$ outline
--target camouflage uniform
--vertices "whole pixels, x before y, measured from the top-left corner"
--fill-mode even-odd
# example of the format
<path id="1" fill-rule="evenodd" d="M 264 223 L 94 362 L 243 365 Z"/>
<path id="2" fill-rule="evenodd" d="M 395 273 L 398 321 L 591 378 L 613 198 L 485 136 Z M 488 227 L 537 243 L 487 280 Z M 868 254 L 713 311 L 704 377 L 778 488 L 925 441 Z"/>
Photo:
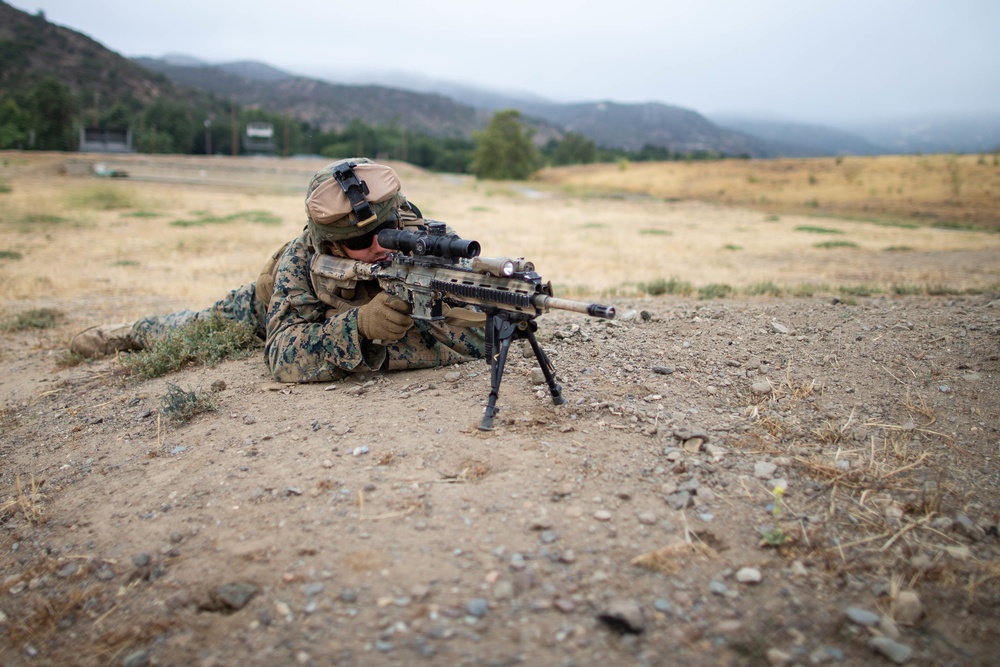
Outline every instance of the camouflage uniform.
<path id="1" fill-rule="evenodd" d="M 245 284 L 206 310 L 181 312 L 143 318 L 132 326 L 132 337 L 144 347 L 178 327 L 218 313 L 228 319 L 253 323 L 260 339 L 265 340 L 265 355 L 271 372 L 276 380 L 284 382 L 324 382 L 343 378 L 351 373 L 383 369 L 396 370 L 442 366 L 483 358 L 485 353 L 485 335 L 483 327 L 465 327 L 415 320 L 413 328 L 400 340 L 383 346 L 364 339 L 358 332 L 357 307 L 369 302 L 380 289 L 376 281 L 363 281 L 325 297 L 336 305 L 323 302 L 313 289 L 309 268 L 314 250 L 307 230 L 287 246 L 278 263 L 270 305 L 267 309 L 256 294 L 256 283 Z"/>
<path id="2" fill-rule="evenodd" d="M 77 335 L 70 347 L 86 356 L 147 347 L 180 326 L 218 314 L 228 319 L 253 324 L 258 337 L 265 341 L 265 355 L 273 378 L 285 382 L 335 381 L 353 372 L 437 367 L 485 357 L 484 316 L 470 317 L 469 310 L 440 322 L 416 321 L 399 339 L 381 346 L 360 334 L 358 310 L 382 291 L 377 281 L 342 280 L 332 284 L 324 282 L 319 291 L 310 271 L 311 263 L 318 252 L 347 258 L 343 243 L 361 236 L 373 236 L 383 225 L 420 225 L 419 211 L 405 200 L 395 171 L 362 157 L 332 163 L 313 176 L 306 197 L 307 226 L 300 236 L 273 255 L 256 282 L 243 285 L 207 309 L 142 318 L 131 326 L 97 327 Z"/>
<path id="3" fill-rule="evenodd" d="M 469 328 L 415 320 L 414 325 L 401 340 L 383 346 L 364 339 L 358 332 L 357 308 L 369 302 L 381 290 L 376 281 L 362 281 L 339 290 L 337 294 L 325 296 L 327 304 L 313 290 L 309 267 L 313 252 L 307 231 L 287 246 L 279 262 L 267 318 L 265 354 L 272 374 L 277 380 L 287 382 L 329 381 L 345 377 L 348 373 L 382 369 L 395 370 L 441 366 L 484 358 L 485 334 L 482 327 Z"/>

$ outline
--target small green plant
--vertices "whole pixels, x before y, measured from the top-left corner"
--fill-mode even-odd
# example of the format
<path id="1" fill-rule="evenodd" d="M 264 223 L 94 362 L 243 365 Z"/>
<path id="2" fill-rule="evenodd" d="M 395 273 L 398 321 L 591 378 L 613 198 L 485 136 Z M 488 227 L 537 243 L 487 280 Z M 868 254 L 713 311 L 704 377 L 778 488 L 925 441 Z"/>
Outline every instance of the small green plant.
<path id="1" fill-rule="evenodd" d="M 178 219 L 171 222 L 170 225 L 184 227 L 202 226 L 210 224 L 222 224 L 236 222 L 246 222 L 270 225 L 275 225 L 280 223 L 281 219 L 277 216 L 267 211 L 258 210 L 233 213 L 225 216 L 217 216 L 205 214 L 195 219 Z"/>
<path id="2" fill-rule="evenodd" d="M 844 234 L 845 232 L 841 230 L 809 225 L 795 226 L 794 231 L 821 234 Z"/>
<path id="3" fill-rule="evenodd" d="M 33 214 L 27 214 L 22 217 L 21 222 L 29 224 L 53 224 L 51 225 L 67 222 L 67 219 L 57 215 L 41 213 L 35 213 Z"/>
<path id="4" fill-rule="evenodd" d="M 777 285 L 771 281 L 763 281 L 747 286 L 744 290 L 745 294 L 753 296 L 770 296 L 779 297 L 783 294 L 783 290 Z"/>
<path id="5" fill-rule="evenodd" d="M 856 248 L 859 246 L 855 242 L 847 241 L 827 241 L 814 244 L 814 247 L 823 249 L 846 248 Z"/>
<path id="6" fill-rule="evenodd" d="M 925 293 L 923 287 L 913 284 L 894 284 L 892 287 L 892 293 L 899 296 L 918 295 Z"/>
<path id="7" fill-rule="evenodd" d="M 739 251 L 743 249 L 743 247 L 739 245 L 733 244 L 727 244 L 723 246 L 724 251 L 725 250 L 734 251 Z"/>
<path id="8" fill-rule="evenodd" d="M 580 229 L 602 229 L 606 226 L 604 223 L 596 222 L 588 222 L 580 225 L 579 226 Z"/>
<path id="9" fill-rule="evenodd" d="M 914 251 L 914 248 L 910 246 L 900 245 L 898 246 L 889 246 L 883 249 L 883 251 L 888 252 L 910 252 Z"/>
<path id="10" fill-rule="evenodd" d="M 488 207 L 482 206 L 474 206 L 469 209 L 474 212 L 489 212 L 493 210 Z"/>
<path id="11" fill-rule="evenodd" d="M 847 285 L 839 287 L 839 292 L 843 295 L 857 297 L 869 297 L 881 293 L 881 290 L 877 287 L 870 285 L 861 284 L 859 285 Z"/>
<path id="12" fill-rule="evenodd" d="M 7 179 L 0 178 L 0 193 L 9 193 L 12 191 L 12 187 L 10 185 L 6 180 Z"/>
<path id="13" fill-rule="evenodd" d="M 210 318 L 193 321 L 178 328 L 141 351 L 120 356 L 122 364 L 134 376 L 145 379 L 155 378 L 176 371 L 189 364 L 196 363 L 214 365 L 226 359 L 236 359 L 248 357 L 260 343 L 251 324 L 227 319 L 218 314 L 213 314 Z"/>
<path id="14" fill-rule="evenodd" d="M 1 324 L 0 329 L 7 331 L 23 331 L 33 329 L 47 329 L 56 327 L 64 321 L 65 317 L 63 313 L 55 309 L 47 308 L 33 309 L 18 314 L 13 318 Z"/>
<path id="15" fill-rule="evenodd" d="M 694 292 L 693 286 L 688 281 L 682 281 L 672 277 L 669 280 L 661 278 L 647 283 L 640 284 L 639 287 L 642 291 L 651 296 L 658 296 L 666 294 L 686 296 Z"/>
<path id="16" fill-rule="evenodd" d="M 87 208 L 106 211 L 132 208 L 136 208 L 136 200 L 133 194 L 129 191 L 121 188 L 108 185 L 102 185 L 77 192 L 70 197 L 70 204 L 77 208 Z"/>
<path id="17" fill-rule="evenodd" d="M 761 530 L 762 541 L 767 546 L 778 547 L 782 546 L 788 541 L 788 537 L 782 529 L 779 523 L 781 516 L 781 501 L 784 491 L 783 487 L 775 487 L 772 493 L 774 498 L 771 510 L 771 513 L 775 521 L 774 525 Z"/>
<path id="18" fill-rule="evenodd" d="M 176 424 L 186 423 L 198 414 L 218 410 L 218 398 L 211 392 L 203 392 L 187 391 L 172 383 L 168 383 L 166 392 L 161 403 L 161 412 Z"/>
<path id="19" fill-rule="evenodd" d="M 144 210 L 139 210 L 137 211 L 121 213 L 121 217 L 132 218 L 149 218 L 162 217 L 162 213 Z"/>
<path id="20" fill-rule="evenodd" d="M 113 262 L 113 266 L 128 267 L 136 267 L 140 266 L 140 262 L 136 260 L 118 260 Z"/>
<path id="21" fill-rule="evenodd" d="M 17 251 L 5 250 L 0 250 L 0 259 L 4 259 L 15 260 L 22 259 L 22 253 Z"/>
<path id="22" fill-rule="evenodd" d="M 733 287 L 727 284 L 712 283 L 698 288 L 698 299 L 703 300 L 707 300 L 719 298 L 726 298 L 732 295 L 733 291 Z"/>
<path id="23" fill-rule="evenodd" d="M 672 236 L 673 232 L 669 230 L 660 229 L 656 228 L 645 228 L 639 230 L 639 233 L 643 235 L 651 235 Z"/>
<path id="24" fill-rule="evenodd" d="M 765 222 L 772 222 L 779 221 L 781 217 L 775 214 L 771 214 L 765 217 Z"/>

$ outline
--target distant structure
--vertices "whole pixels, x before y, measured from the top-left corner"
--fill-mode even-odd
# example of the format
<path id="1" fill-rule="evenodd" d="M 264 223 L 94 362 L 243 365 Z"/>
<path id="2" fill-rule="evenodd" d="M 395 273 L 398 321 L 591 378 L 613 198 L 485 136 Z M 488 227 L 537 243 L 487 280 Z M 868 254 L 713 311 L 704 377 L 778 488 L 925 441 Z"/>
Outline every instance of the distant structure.
<path id="1" fill-rule="evenodd" d="M 245 153 L 253 155 L 265 155 L 274 154 L 276 149 L 274 138 L 274 128 L 272 123 L 258 122 L 249 122 L 246 127 L 245 133 L 243 139 L 243 146 Z"/>
<path id="2" fill-rule="evenodd" d="M 134 152 L 131 127 L 84 127 L 80 131 L 79 151 L 84 152 L 117 153 L 130 153 Z"/>

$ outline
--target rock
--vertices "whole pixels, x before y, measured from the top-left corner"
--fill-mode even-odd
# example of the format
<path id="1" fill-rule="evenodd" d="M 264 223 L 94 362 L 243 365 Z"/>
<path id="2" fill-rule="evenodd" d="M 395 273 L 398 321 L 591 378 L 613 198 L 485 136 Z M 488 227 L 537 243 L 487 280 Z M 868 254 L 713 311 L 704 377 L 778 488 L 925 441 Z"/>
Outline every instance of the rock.
<path id="1" fill-rule="evenodd" d="M 248 582 L 234 582 L 217 586 L 209 592 L 211 605 L 207 610 L 228 612 L 237 611 L 245 607 L 253 597 L 260 592 L 260 588 L 255 584 Z"/>
<path id="2" fill-rule="evenodd" d="M 456 382 L 462 378 L 461 372 L 456 371 L 452 371 L 444 374 L 444 381 L 449 382 Z"/>
<path id="3" fill-rule="evenodd" d="M 512 582 L 507 580 L 502 580 L 497 582 L 493 589 L 493 596 L 495 600 L 509 600 L 514 598 L 515 592 L 514 587 Z"/>
<path id="4" fill-rule="evenodd" d="M 760 479 L 768 479 L 772 477 L 777 470 L 777 467 L 774 463 L 762 461 L 756 463 L 754 466 L 754 476 Z"/>
<path id="5" fill-rule="evenodd" d="M 641 512 L 637 514 L 637 518 L 640 524 L 647 525 L 654 525 L 657 520 L 656 514 L 653 512 Z"/>
<path id="6" fill-rule="evenodd" d="M 789 331 L 788 327 L 776 321 L 772 321 L 771 324 L 772 332 L 780 334 L 787 334 Z"/>
<path id="7" fill-rule="evenodd" d="M 685 440 L 681 447 L 686 451 L 690 453 L 696 453 L 700 451 L 705 440 L 699 437 L 696 437 Z"/>
<path id="8" fill-rule="evenodd" d="M 604 522 L 611 521 L 612 515 L 609 511 L 605 510 L 598 510 L 594 512 L 593 516 L 596 520 Z"/>
<path id="9" fill-rule="evenodd" d="M 967 516 L 963 514 L 959 514 L 955 516 L 953 529 L 960 534 L 963 535 L 973 542 L 977 542 L 985 538 L 985 532 L 981 527 L 977 525 Z"/>
<path id="10" fill-rule="evenodd" d="M 903 625 L 915 625 L 920 619 L 924 613 L 921 600 L 916 592 L 908 590 L 904 590 L 899 593 L 894 601 L 894 615 L 895 621 Z"/>
<path id="11" fill-rule="evenodd" d="M 737 571 L 736 576 L 736 580 L 741 583 L 748 584 L 756 584 L 761 582 L 762 578 L 762 574 L 759 569 L 750 567 L 744 567 Z"/>
<path id="12" fill-rule="evenodd" d="M 772 389 L 770 382 L 766 380 L 759 380 L 755 382 L 751 385 L 751 392 L 759 395 L 763 395 L 771 393 Z"/>
<path id="13" fill-rule="evenodd" d="M 710 592 L 716 595 L 724 596 L 728 594 L 729 590 L 723 583 L 716 580 L 710 580 L 708 587 Z"/>
<path id="14" fill-rule="evenodd" d="M 853 607 L 847 607 L 846 612 L 847 618 L 853 623 L 864 626 L 876 626 L 880 620 L 879 614 L 861 608 Z"/>
<path id="15" fill-rule="evenodd" d="M 641 608 L 638 603 L 633 600 L 613 600 L 607 606 L 604 611 L 600 612 L 596 618 L 613 630 L 622 634 L 641 634 L 645 628 L 645 619 Z"/>
<path id="16" fill-rule="evenodd" d="M 489 602 L 484 598 L 474 598 L 469 601 L 466 607 L 468 614 L 474 617 L 480 618 L 486 615 L 489 607 Z"/>
<path id="17" fill-rule="evenodd" d="M 150 658 L 149 653 L 146 649 L 135 651 L 126 656 L 122 663 L 122 667 L 147 667 L 150 663 Z"/>
<path id="18" fill-rule="evenodd" d="M 674 368 L 669 366 L 653 366 L 652 370 L 655 374 L 668 375 L 672 374 L 674 372 Z"/>
<path id="19" fill-rule="evenodd" d="M 690 493 L 686 491 L 679 491 L 670 495 L 665 498 L 666 503 L 672 508 L 679 511 L 684 509 L 691 505 L 692 501 L 692 497 Z"/>
<path id="20" fill-rule="evenodd" d="M 891 661 L 896 664 L 905 664 L 911 657 L 913 652 L 910 647 L 895 641 L 885 636 L 877 636 L 870 639 L 870 645 L 878 652 Z"/>
<path id="21" fill-rule="evenodd" d="M 338 597 L 341 602 L 348 604 L 353 604 L 358 600 L 358 596 L 357 592 L 353 589 L 344 589 L 339 593 Z"/>
<path id="22" fill-rule="evenodd" d="M 776 648 L 771 648 L 766 651 L 766 657 L 768 664 L 774 667 L 784 667 L 792 663 L 793 659 L 793 656 Z"/>

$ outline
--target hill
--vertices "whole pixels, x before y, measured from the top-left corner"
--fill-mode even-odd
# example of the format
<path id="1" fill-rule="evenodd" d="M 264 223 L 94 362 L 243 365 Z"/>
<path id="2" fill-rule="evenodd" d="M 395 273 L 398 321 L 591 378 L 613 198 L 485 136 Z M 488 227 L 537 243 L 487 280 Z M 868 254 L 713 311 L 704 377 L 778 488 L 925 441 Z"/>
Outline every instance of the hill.
<path id="1" fill-rule="evenodd" d="M 0 96 L 27 90 L 49 76 L 54 76 L 87 106 L 98 109 L 109 105 L 109 101 L 126 99 L 135 104 L 148 104 L 163 96 L 182 96 L 181 92 L 167 77 L 154 73 L 123 57 L 83 34 L 48 22 L 43 13 L 29 15 L 5 3 L 0 2 L 0 79 Z"/>
<path id="2" fill-rule="evenodd" d="M 394 123 L 404 128 L 440 137 L 470 137 L 472 132 L 485 126 L 489 115 L 440 95 L 424 94 L 373 85 L 359 86 L 336 84 L 291 74 L 262 63 L 247 61 L 218 65 L 196 64 L 175 64 L 164 59 L 134 58 L 136 64 L 165 76 L 180 85 L 196 88 L 224 99 L 233 99 L 240 105 L 289 115 L 316 125 L 325 131 L 344 128 L 353 120 L 361 118 L 369 125 L 389 125 Z"/>

